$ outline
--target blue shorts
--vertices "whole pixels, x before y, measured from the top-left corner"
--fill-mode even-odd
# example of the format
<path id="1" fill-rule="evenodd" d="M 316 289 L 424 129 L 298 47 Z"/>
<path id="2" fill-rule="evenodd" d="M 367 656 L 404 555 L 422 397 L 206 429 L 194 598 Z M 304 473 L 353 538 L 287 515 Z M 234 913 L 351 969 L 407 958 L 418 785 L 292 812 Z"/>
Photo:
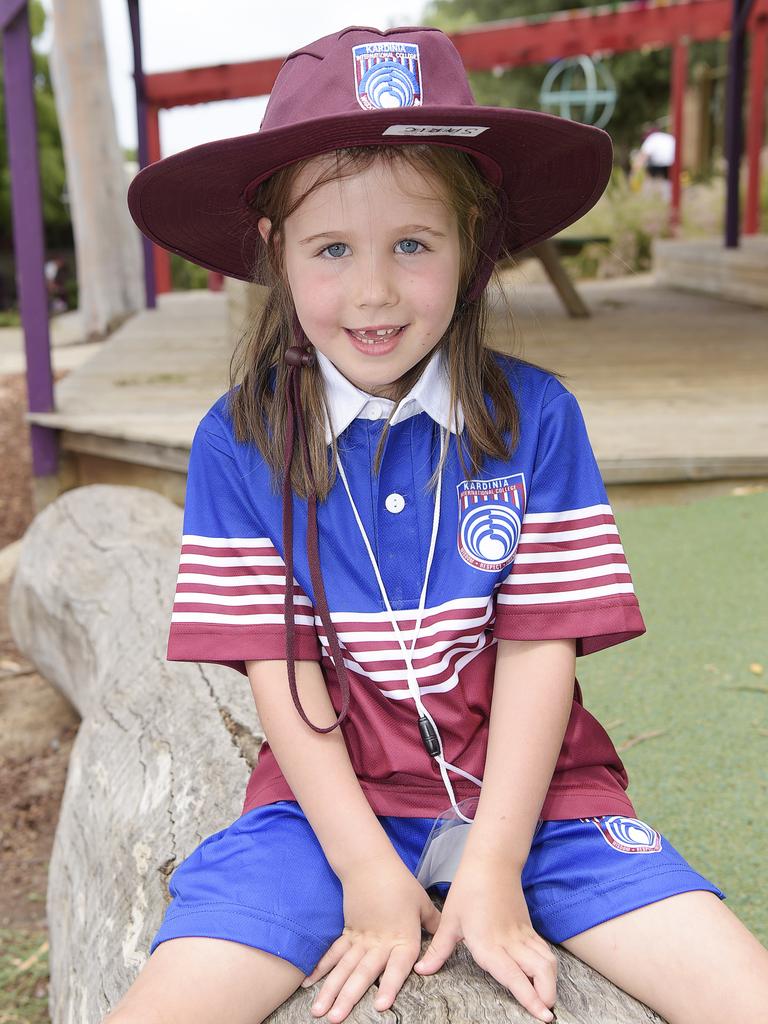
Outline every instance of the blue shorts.
<path id="1" fill-rule="evenodd" d="M 237 941 L 285 958 L 308 975 L 344 928 L 342 884 L 329 865 L 314 832 L 296 801 L 280 801 L 251 810 L 226 828 L 209 836 L 175 869 L 168 884 L 172 899 L 150 947 L 150 955 L 162 941 L 183 936 L 206 936 Z M 708 890 L 725 899 L 720 890 L 692 868 L 664 837 L 641 821 L 617 815 L 539 822 L 521 880 L 533 927 L 539 935 L 557 944 L 599 923 L 674 894 L 694 890 Z M 379 820 L 405 865 L 414 872 L 434 821 L 430 818 L 379 816 Z M 433 890 L 445 896 L 450 885 L 437 884 Z"/>

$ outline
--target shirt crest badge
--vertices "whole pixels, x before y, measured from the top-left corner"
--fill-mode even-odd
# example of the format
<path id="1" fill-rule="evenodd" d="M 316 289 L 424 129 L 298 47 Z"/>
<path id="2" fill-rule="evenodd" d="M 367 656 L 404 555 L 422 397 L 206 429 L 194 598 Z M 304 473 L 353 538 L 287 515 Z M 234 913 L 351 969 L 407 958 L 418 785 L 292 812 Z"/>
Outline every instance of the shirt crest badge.
<path id="1" fill-rule="evenodd" d="M 660 852 L 662 848 L 661 835 L 645 823 L 637 819 L 629 817 L 614 815 L 579 819 L 594 824 L 608 845 L 619 852 L 631 854 L 647 854 Z"/>
<path id="2" fill-rule="evenodd" d="M 518 545 L 526 502 L 525 478 L 523 472 L 506 477 L 483 480 L 464 480 L 457 485 L 458 508 L 458 526 L 457 541 L 459 553 L 466 563 L 478 569 L 489 572 L 496 572 L 512 562 Z"/>
<path id="3" fill-rule="evenodd" d="M 389 40 L 352 46 L 355 80 L 355 90 L 358 103 L 364 110 L 389 109 L 422 105 L 422 88 L 420 58 L 418 45 Z"/>

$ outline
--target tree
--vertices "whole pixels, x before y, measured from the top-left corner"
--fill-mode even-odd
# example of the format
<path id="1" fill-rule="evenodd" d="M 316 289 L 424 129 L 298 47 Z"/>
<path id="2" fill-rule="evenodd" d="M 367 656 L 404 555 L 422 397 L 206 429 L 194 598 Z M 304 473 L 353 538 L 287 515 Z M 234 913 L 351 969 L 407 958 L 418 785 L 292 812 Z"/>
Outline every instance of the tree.
<path id="1" fill-rule="evenodd" d="M 130 217 L 126 201 L 127 177 L 117 133 L 109 81 L 100 0 L 54 0 L 54 31 L 52 65 L 56 104 L 61 124 L 77 260 L 80 311 L 86 339 L 102 337 L 143 306 L 144 298 L 140 235 Z"/>

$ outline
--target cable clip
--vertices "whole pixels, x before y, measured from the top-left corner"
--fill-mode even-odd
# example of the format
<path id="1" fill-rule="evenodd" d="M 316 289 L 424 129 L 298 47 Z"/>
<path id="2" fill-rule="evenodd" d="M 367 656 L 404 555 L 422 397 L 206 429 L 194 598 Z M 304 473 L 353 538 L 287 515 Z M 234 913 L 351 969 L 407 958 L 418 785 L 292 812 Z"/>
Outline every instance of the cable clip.
<path id="1" fill-rule="evenodd" d="M 440 750 L 440 745 L 433 725 L 426 716 L 422 715 L 419 719 L 419 727 L 423 744 L 428 753 L 433 757 L 439 754 Z"/>

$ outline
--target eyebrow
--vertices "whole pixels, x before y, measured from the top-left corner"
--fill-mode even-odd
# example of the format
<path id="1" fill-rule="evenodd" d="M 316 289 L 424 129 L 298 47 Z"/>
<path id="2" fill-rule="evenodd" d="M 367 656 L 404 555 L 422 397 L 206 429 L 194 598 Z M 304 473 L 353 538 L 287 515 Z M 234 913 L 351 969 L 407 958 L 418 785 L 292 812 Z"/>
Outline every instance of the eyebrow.
<path id="1" fill-rule="evenodd" d="M 410 232 L 426 232 L 438 237 L 445 237 L 445 233 L 426 225 L 422 225 L 410 224 L 397 229 L 395 233 L 400 234 L 404 234 Z M 338 238 L 346 233 L 340 230 L 334 230 L 313 235 L 303 239 L 297 244 L 301 245 L 305 245 L 319 239 L 329 237 Z"/>

